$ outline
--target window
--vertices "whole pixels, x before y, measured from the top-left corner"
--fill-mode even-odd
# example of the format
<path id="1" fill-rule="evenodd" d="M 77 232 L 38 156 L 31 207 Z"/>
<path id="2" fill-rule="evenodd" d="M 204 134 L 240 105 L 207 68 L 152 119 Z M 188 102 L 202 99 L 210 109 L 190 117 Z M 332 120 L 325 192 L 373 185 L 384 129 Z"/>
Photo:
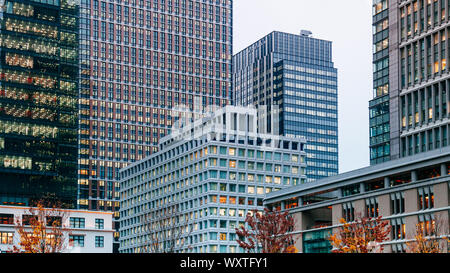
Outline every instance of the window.
<path id="1" fill-rule="evenodd" d="M 95 236 L 95 247 L 104 247 L 104 236 Z"/>
<path id="2" fill-rule="evenodd" d="M 13 225 L 14 223 L 14 215 L 12 214 L 0 214 L 0 224 Z"/>
<path id="3" fill-rule="evenodd" d="M 95 228 L 98 229 L 104 229 L 104 219 L 95 219 Z"/>
<path id="4" fill-rule="evenodd" d="M 367 217 L 371 218 L 375 218 L 379 216 L 379 212 L 378 201 L 376 198 L 371 198 L 366 200 L 366 213 Z"/>
<path id="5" fill-rule="evenodd" d="M 434 207 L 434 195 L 433 191 L 431 187 L 425 187 L 427 188 L 422 188 L 418 189 L 419 199 L 419 210 L 430 209 Z"/>
<path id="6" fill-rule="evenodd" d="M 393 219 L 392 221 L 391 219 L 391 224 L 392 230 L 391 228 L 392 236 L 393 240 L 400 240 L 405 238 L 406 231 L 405 230 L 405 224 L 403 219 Z"/>
<path id="7" fill-rule="evenodd" d="M 8 232 L 0 232 L 0 244 L 13 244 L 13 239 L 14 233 Z"/>
<path id="8" fill-rule="evenodd" d="M 69 245 L 73 247 L 84 247 L 84 236 L 82 235 L 70 235 L 69 238 Z"/>
<path id="9" fill-rule="evenodd" d="M 220 198 L 219 199 L 221 204 L 226 204 L 227 202 L 227 196 L 220 196 Z"/>
<path id="10" fill-rule="evenodd" d="M 61 227 L 62 225 L 62 217 L 56 216 L 47 216 L 46 219 L 46 225 L 50 227 L 50 226 L 57 227 Z"/>
<path id="11" fill-rule="evenodd" d="M 420 230 L 423 234 L 423 236 L 432 236 L 437 235 L 436 232 L 436 225 L 434 217 L 434 215 L 430 214 L 427 214 L 423 215 L 419 215 L 418 217 L 419 222 L 418 224 L 420 228 Z"/>
<path id="12" fill-rule="evenodd" d="M 234 160 L 230 160 L 229 163 L 229 167 L 232 168 L 236 168 L 236 161 Z"/>
<path id="13" fill-rule="evenodd" d="M 354 216 L 355 218 L 354 212 L 354 208 L 352 203 L 344 203 L 343 206 L 343 217 L 347 223 L 348 222 L 354 221 Z"/>
<path id="14" fill-rule="evenodd" d="M 38 220 L 38 216 L 36 215 L 22 215 L 22 224 L 25 225 L 30 225 L 34 222 L 35 224 Z"/>
<path id="15" fill-rule="evenodd" d="M 400 214 L 405 212 L 405 204 L 404 193 L 402 192 L 398 193 L 391 194 L 391 214 Z"/>
<path id="16" fill-rule="evenodd" d="M 85 228 L 85 218 L 71 217 L 70 218 L 70 227 L 73 228 Z"/>

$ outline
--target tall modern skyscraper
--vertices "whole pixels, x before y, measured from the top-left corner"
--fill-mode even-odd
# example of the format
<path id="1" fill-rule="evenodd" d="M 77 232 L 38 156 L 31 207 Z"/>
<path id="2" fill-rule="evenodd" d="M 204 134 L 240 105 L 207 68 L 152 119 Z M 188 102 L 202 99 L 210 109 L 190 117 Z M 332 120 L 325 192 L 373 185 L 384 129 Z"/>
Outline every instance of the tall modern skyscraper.
<path id="1" fill-rule="evenodd" d="M 253 105 L 266 114 L 259 122 L 259 128 L 265 128 L 267 133 L 280 134 L 286 136 L 304 136 L 307 140 L 307 172 L 308 182 L 338 174 L 338 116 L 337 71 L 332 61 L 332 42 L 313 38 L 310 31 L 302 31 L 300 35 L 289 34 L 275 31 L 233 56 L 233 102 L 237 105 Z"/>
<path id="2" fill-rule="evenodd" d="M 119 206 L 119 194 L 118 171 L 130 163 L 140 160 L 158 150 L 158 140 L 169 134 L 172 124 L 179 118 L 198 118 L 205 108 L 213 106 L 221 107 L 230 103 L 232 43 L 232 0 L 187 1 L 183 0 L 108 0 L 104 1 L 92 0 L 82 0 L 80 12 L 80 58 L 81 62 L 80 97 L 79 189 L 78 204 L 80 208 L 85 209 L 114 211 L 117 221 Z M 182 108 L 196 113 L 191 117 L 187 117 Z M 116 243 L 119 236 L 116 232 Z"/>
<path id="3" fill-rule="evenodd" d="M 29 205 L 33 200 L 40 199 L 45 193 L 51 193 L 65 203 L 75 206 L 77 189 L 77 145 L 78 49 L 78 7 L 73 1 L 61 0 L 36 0 L 24 1 L 8 0 L 3 2 L 0 16 L 0 204 Z"/>
<path id="4" fill-rule="evenodd" d="M 390 107 L 389 84 L 389 24 L 388 1 L 374 0 L 373 7 L 373 97 L 369 104 L 370 122 L 370 161 L 371 165 L 389 161 L 391 153 L 390 128 Z"/>
<path id="5" fill-rule="evenodd" d="M 448 145 L 449 115 L 450 75 L 447 63 L 450 52 L 449 40 L 450 22 L 450 2 L 440 0 L 395 1 L 377 0 L 373 4 L 374 22 L 374 51 L 375 98 L 371 103 L 371 160 L 372 164 L 417 154 L 432 150 L 443 148 Z"/>

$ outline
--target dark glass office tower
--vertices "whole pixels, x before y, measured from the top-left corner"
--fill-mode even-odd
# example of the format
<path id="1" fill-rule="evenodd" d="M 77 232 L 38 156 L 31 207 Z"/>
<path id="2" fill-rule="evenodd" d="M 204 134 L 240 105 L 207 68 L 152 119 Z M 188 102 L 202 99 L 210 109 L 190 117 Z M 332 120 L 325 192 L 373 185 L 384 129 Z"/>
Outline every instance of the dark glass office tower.
<path id="1" fill-rule="evenodd" d="M 374 0 L 373 5 L 373 99 L 369 102 L 370 124 L 370 161 L 371 165 L 389 161 L 391 156 L 390 125 L 390 107 L 389 84 L 389 25 L 388 0 Z"/>
<path id="2" fill-rule="evenodd" d="M 266 117 L 260 120 L 258 125 L 262 133 L 266 132 L 288 136 L 303 136 L 307 138 L 307 177 L 309 182 L 322 178 L 338 174 L 338 118 L 337 71 L 332 61 L 332 42 L 313 38 L 309 31 L 302 31 L 300 35 L 277 32 L 273 32 L 237 54 L 233 58 L 233 100 L 236 105 L 246 105 L 253 104 L 261 111 L 265 111 Z"/>
<path id="3" fill-rule="evenodd" d="M 65 203 L 75 205 L 77 189 L 77 137 L 78 57 L 78 8 L 74 1 L 62 0 L 42 0 L 24 1 L 6 0 L 0 14 L 0 139 L 0 204 L 28 205 L 32 200 L 39 198 L 46 193 L 52 193 Z"/>

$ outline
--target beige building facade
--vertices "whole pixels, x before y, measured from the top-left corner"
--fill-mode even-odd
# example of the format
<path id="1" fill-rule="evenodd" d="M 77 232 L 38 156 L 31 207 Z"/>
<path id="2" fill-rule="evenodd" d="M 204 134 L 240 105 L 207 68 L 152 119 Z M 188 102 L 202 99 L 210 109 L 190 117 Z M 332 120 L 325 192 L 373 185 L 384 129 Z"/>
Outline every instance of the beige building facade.
<path id="1" fill-rule="evenodd" d="M 327 238 L 340 227 L 340 218 L 350 223 L 359 217 L 380 217 L 390 223 L 391 229 L 389 240 L 383 243 L 384 252 L 393 253 L 408 252 L 408 243 L 414 241 L 417 226 L 422 224 L 426 236 L 441 236 L 441 252 L 448 252 L 448 244 L 445 238 L 449 238 L 449 218 L 450 208 L 449 204 L 450 186 L 450 149 L 446 148 L 424 154 L 420 156 L 405 158 L 357 170 L 321 180 L 313 184 L 302 185 L 269 194 L 265 200 L 265 205 L 270 209 L 279 208 L 289 211 L 296 221 L 294 231 L 297 249 L 303 253 L 315 253 L 330 252 L 332 248 Z"/>

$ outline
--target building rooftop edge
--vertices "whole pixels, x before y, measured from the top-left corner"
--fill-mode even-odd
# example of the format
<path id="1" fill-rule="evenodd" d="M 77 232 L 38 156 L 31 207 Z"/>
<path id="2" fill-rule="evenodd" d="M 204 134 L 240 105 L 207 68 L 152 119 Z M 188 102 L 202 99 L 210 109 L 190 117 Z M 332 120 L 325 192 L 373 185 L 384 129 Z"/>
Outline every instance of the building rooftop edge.
<path id="1" fill-rule="evenodd" d="M 361 177 L 401 167 L 418 163 L 424 161 L 436 159 L 442 157 L 450 157 L 450 146 L 445 148 L 443 148 L 412 156 L 402 158 L 371 166 L 365 167 L 322 179 L 317 181 L 292 187 L 273 192 L 266 195 L 265 200 L 266 201 L 279 198 L 286 195 L 289 195 L 312 189 L 339 183 L 344 181 Z"/>
<path id="2" fill-rule="evenodd" d="M 300 35 L 302 34 L 291 33 L 284 31 L 283 31 L 274 30 L 269 33 L 258 39 L 254 42 L 235 53 L 232 55 L 235 56 L 239 54 L 240 54 L 247 49 L 253 46 L 265 38 L 275 33 L 280 33 L 289 35 L 296 36 L 304 38 L 312 39 L 316 40 L 321 41 L 332 44 L 333 42 L 333 41 L 320 38 L 315 38 L 315 37 Z"/>

